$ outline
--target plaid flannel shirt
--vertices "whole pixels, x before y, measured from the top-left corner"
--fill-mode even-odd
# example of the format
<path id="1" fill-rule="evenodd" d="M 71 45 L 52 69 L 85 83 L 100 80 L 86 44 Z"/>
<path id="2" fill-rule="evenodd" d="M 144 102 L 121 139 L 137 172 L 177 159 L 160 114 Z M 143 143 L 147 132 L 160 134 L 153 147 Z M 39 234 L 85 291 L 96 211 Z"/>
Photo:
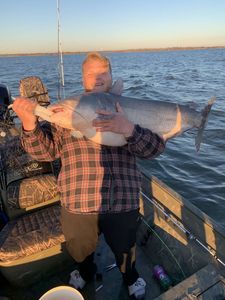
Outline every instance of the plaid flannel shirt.
<path id="1" fill-rule="evenodd" d="M 108 212 L 113 213 L 132 210 L 139 207 L 139 194 L 141 183 L 141 175 L 137 167 L 136 161 L 136 157 L 148 159 L 156 156 L 163 152 L 165 145 L 162 139 L 156 134 L 147 129 L 142 128 L 138 125 L 135 126 L 132 136 L 127 139 L 127 144 L 122 147 L 113 147 L 98 145 L 85 138 L 76 138 L 71 135 L 71 131 L 46 123 L 43 127 L 39 123 L 33 132 L 27 132 L 23 131 L 21 138 L 24 149 L 35 159 L 41 161 L 52 161 L 57 158 L 61 158 L 61 169 L 58 179 L 58 185 L 61 196 L 61 203 L 64 208 L 73 213 L 104 213 Z"/>

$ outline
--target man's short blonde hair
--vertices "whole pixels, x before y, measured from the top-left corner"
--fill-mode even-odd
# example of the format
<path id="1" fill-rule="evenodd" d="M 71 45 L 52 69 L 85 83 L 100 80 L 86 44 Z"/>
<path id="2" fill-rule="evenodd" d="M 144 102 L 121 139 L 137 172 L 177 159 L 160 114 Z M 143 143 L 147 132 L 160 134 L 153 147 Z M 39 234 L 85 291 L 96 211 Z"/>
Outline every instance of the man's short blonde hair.
<path id="1" fill-rule="evenodd" d="M 108 67 L 110 71 L 111 74 L 111 64 L 109 59 L 105 56 L 98 52 L 91 52 L 89 53 L 88 53 L 85 59 L 82 64 L 82 71 L 84 71 L 83 69 L 85 64 L 90 61 L 93 60 L 101 61 L 101 62 L 105 63 Z"/>

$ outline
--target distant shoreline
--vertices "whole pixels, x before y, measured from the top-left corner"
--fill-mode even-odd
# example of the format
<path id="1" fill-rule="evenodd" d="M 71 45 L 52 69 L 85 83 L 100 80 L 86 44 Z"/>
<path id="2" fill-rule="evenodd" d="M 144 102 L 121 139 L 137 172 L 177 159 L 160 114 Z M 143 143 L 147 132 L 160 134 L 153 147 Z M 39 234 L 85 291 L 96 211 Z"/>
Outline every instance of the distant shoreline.
<path id="1" fill-rule="evenodd" d="M 219 49 L 225 49 L 225 46 L 213 46 L 205 47 L 201 46 L 203 47 L 178 47 L 158 48 L 149 48 L 137 49 L 117 50 L 104 50 L 98 51 L 96 52 L 109 53 L 120 53 L 139 52 L 151 52 L 170 51 L 175 51 L 190 50 Z M 53 53 L 49 53 L 47 52 L 45 53 L 27 53 L 7 54 L 0 54 L 0 57 L 6 57 L 25 56 L 51 56 L 58 55 L 58 53 L 57 52 Z M 63 52 L 63 55 L 80 54 L 85 54 L 92 51 L 76 51 L 72 52 Z"/>

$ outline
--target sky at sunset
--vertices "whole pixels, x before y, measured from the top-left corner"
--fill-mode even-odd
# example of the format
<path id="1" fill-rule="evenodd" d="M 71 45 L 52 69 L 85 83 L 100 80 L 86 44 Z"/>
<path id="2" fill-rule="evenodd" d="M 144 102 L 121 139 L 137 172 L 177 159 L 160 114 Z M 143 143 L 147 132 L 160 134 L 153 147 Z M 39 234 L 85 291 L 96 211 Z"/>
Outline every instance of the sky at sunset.
<path id="1" fill-rule="evenodd" d="M 213 46 L 225 46 L 225 0 L 125 0 L 60 0 L 62 47 L 63 51 L 98 51 L 155 48 Z M 51 52 L 57 52 L 57 0 L 0 0 L 0 54 Z"/>

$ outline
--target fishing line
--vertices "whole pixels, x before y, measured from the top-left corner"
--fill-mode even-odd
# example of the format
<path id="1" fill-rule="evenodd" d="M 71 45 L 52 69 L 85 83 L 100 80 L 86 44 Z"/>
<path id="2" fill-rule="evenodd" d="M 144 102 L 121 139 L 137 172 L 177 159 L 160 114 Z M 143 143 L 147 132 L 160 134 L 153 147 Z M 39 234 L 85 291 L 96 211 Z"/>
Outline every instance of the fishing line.
<path id="1" fill-rule="evenodd" d="M 181 272 L 184 279 L 187 277 L 178 261 L 171 250 L 170 249 L 162 239 L 157 233 L 146 221 L 142 216 L 141 218 L 142 222 L 150 229 L 161 242 L 165 247 L 168 251 L 174 260 Z"/>
<path id="2" fill-rule="evenodd" d="M 186 234 L 186 235 L 190 240 L 194 240 L 196 242 L 202 247 L 211 255 L 221 264 L 225 267 L 225 263 L 219 258 L 217 256 L 215 253 L 215 250 L 210 247 L 205 245 L 198 239 L 188 230 L 182 225 L 172 218 L 170 214 L 166 213 L 164 209 L 159 206 L 155 201 L 151 199 L 145 194 L 141 191 L 140 193 L 150 202 L 159 210 L 163 213 L 166 218 L 168 219 L 184 233 Z"/>
<path id="3" fill-rule="evenodd" d="M 63 56 L 62 49 L 61 36 L 61 32 L 60 13 L 60 0 L 57 0 L 57 19 L 58 37 L 58 101 L 62 100 L 61 99 L 61 88 L 63 93 L 63 98 L 65 98 L 64 79 L 64 69 Z"/>

